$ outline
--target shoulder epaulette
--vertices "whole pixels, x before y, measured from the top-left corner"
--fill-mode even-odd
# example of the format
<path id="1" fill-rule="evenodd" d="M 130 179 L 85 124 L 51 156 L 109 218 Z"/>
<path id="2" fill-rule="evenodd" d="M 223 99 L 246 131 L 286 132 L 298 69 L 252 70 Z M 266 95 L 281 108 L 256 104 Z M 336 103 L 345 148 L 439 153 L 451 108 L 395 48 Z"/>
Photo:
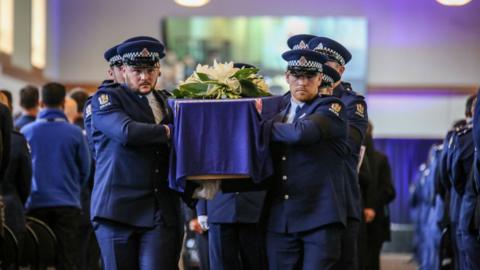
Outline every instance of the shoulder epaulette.
<path id="1" fill-rule="evenodd" d="M 163 90 L 157 90 L 158 92 L 162 94 L 166 97 L 172 97 L 173 95 L 171 92 L 165 89 L 161 89 Z"/>
<path id="2" fill-rule="evenodd" d="M 353 91 L 353 90 L 350 83 L 348 82 L 346 82 L 342 81 L 341 83 L 345 90 L 352 91 Z"/>
<path id="3" fill-rule="evenodd" d="M 473 124 L 471 123 L 468 124 L 463 126 L 456 129 L 456 135 L 458 136 L 462 136 L 466 134 L 472 130 L 473 128 Z"/>

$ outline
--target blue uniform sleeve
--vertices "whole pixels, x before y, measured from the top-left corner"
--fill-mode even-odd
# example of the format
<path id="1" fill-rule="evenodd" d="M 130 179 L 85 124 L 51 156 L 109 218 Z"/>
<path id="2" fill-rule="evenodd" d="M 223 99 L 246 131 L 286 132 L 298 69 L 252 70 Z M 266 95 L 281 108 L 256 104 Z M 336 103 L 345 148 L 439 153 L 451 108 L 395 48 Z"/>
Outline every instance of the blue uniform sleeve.
<path id="1" fill-rule="evenodd" d="M 271 140 L 282 142 L 289 144 L 302 144 L 306 145 L 315 143 L 321 140 L 346 137 L 347 131 L 347 124 L 345 112 L 343 106 L 338 103 L 322 104 L 311 114 L 293 123 L 285 123 L 277 122 L 273 124 L 271 136 Z"/>
<path id="2" fill-rule="evenodd" d="M 456 191 L 460 194 L 464 194 L 468 178 L 471 173 L 474 153 L 471 147 L 472 139 L 470 134 L 472 133 L 468 132 L 459 136 L 454 151 L 452 158 L 452 183 Z"/>
<path id="3" fill-rule="evenodd" d="M 368 126 L 368 121 L 367 104 L 362 96 L 355 96 L 350 104 L 346 108 L 347 112 L 349 129 L 349 139 L 358 145 L 361 145 L 366 134 Z"/>
<path id="4" fill-rule="evenodd" d="M 91 98 L 93 97 L 89 97 L 85 103 L 85 105 L 83 109 L 84 121 L 84 127 L 87 140 L 92 156 L 95 160 L 94 150 L 95 152 L 94 146 L 92 132 L 92 120 L 91 122 L 92 117 L 92 113 Z"/>
<path id="5" fill-rule="evenodd" d="M 135 121 L 128 115 L 124 112 L 120 101 L 113 91 L 105 91 L 103 90 L 96 93 L 92 99 L 92 118 L 93 128 L 98 129 L 108 137 L 121 143 L 124 145 L 140 145 L 159 144 L 168 142 L 167 131 L 164 126 L 151 123 L 146 123 Z"/>
<path id="6" fill-rule="evenodd" d="M 475 180 L 476 187 L 480 188 L 480 160 L 478 156 L 478 151 L 480 151 L 480 101 L 479 103 L 478 99 L 480 96 L 480 89 L 477 95 L 477 102 L 475 106 L 473 118 L 473 135 L 475 151 L 474 167 L 473 168 L 475 177 L 474 178 L 474 182 Z"/>
<path id="7" fill-rule="evenodd" d="M 85 186 L 88 181 L 90 175 L 91 163 L 91 158 L 90 153 L 86 139 L 84 135 L 80 134 L 81 138 L 78 146 L 78 150 L 77 163 L 79 167 L 80 178 L 82 186 Z"/>
<path id="8" fill-rule="evenodd" d="M 207 201 L 204 199 L 199 199 L 196 206 L 197 216 L 207 215 Z"/>

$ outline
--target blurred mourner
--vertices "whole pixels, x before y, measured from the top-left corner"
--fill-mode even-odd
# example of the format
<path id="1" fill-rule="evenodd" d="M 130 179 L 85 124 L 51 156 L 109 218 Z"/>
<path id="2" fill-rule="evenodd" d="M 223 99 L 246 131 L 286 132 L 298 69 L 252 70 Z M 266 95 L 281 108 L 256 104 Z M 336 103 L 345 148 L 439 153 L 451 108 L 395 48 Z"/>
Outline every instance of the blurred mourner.
<path id="1" fill-rule="evenodd" d="M 17 131 L 13 130 L 11 134 L 10 162 L 7 167 L 4 180 L 1 184 L 5 206 L 5 223 L 12 231 L 17 239 L 17 242 L 20 255 L 23 249 L 26 230 L 25 223 L 24 204 L 30 192 L 32 168 L 30 153 L 25 139 L 23 135 Z M 5 94 L 7 98 L 7 102 L 6 104 L 12 112 L 12 102 L 11 93 L 3 89 L 0 94 Z M 2 266 L 8 269 L 4 264 Z"/>
<path id="2" fill-rule="evenodd" d="M 116 49 L 122 59 L 122 73 L 126 84 L 108 86 L 98 89 L 92 100 L 92 132 L 97 165 L 95 173 L 95 181 L 92 196 L 91 214 L 105 269 L 177 269 L 181 247 L 180 214 L 180 203 L 178 194 L 168 188 L 167 180 L 169 153 L 169 142 L 172 126 L 172 113 L 166 102 L 166 98 L 162 92 L 153 89 L 160 74 L 160 60 L 164 55 L 164 45 L 157 41 L 147 40 L 125 42 Z"/>
<path id="3" fill-rule="evenodd" d="M 19 117 L 15 119 L 15 129 L 20 130 L 24 126 L 29 123 L 33 122 L 36 118 L 39 110 L 39 92 L 37 87 L 31 85 L 27 85 L 20 90 L 20 105 L 22 109 L 22 113 Z"/>
<path id="4" fill-rule="evenodd" d="M 76 102 L 77 106 L 77 110 L 74 117 L 73 118 L 73 123 L 83 129 L 84 129 L 84 125 L 83 110 L 85 103 L 88 98 L 88 94 L 84 89 L 80 88 L 75 88 L 77 89 L 73 89 L 69 96 Z"/>
<path id="5" fill-rule="evenodd" d="M 41 90 L 41 110 L 36 121 L 23 127 L 21 131 L 25 136 L 31 148 L 33 169 L 32 188 L 30 195 L 26 203 L 28 214 L 43 221 L 52 228 L 58 240 L 56 269 L 77 269 L 76 260 L 79 245 L 77 233 L 81 215 L 81 201 L 80 194 L 82 187 L 87 181 L 90 168 L 90 157 L 87 145 L 81 129 L 69 123 L 63 111 L 66 92 L 65 87 L 58 83 L 46 83 Z"/>
<path id="6" fill-rule="evenodd" d="M 275 173 L 271 180 L 267 203 L 267 231 L 266 238 L 269 269 L 330 269 L 339 261 L 341 253 L 341 237 L 346 225 L 346 205 L 344 177 L 341 172 L 343 168 L 343 159 L 348 152 L 347 145 L 347 118 L 343 103 L 335 97 L 317 95 L 322 79 L 322 66 L 327 60 L 325 56 L 311 50 L 297 49 L 286 52 L 282 56 L 288 63 L 286 79 L 290 87 L 291 98 L 285 109 L 273 118 L 267 125 L 271 125 L 271 144 Z"/>
<path id="7" fill-rule="evenodd" d="M 387 155 L 375 150 L 373 157 L 375 161 L 375 168 L 373 168 L 375 177 L 377 177 L 375 189 L 378 197 L 374 208 L 375 212 L 375 217 L 372 222 L 367 224 L 367 246 L 368 248 L 367 253 L 368 257 L 366 260 L 366 269 L 376 270 L 380 270 L 380 253 L 383 243 L 390 240 L 390 218 L 388 204 L 392 202 L 395 198 L 395 190 L 392 181 L 391 170 Z"/>

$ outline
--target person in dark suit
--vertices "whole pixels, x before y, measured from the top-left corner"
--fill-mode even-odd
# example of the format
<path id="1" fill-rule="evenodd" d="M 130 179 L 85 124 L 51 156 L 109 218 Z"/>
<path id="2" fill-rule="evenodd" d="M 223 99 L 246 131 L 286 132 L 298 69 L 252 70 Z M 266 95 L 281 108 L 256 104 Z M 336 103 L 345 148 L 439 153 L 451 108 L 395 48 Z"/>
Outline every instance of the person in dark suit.
<path id="1" fill-rule="evenodd" d="M 388 205 L 390 203 L 395 199 L 395 189 L 392 182 L 391 168 L 386 155 L 378 151 L 374 151 L 374 155 L 375 163 L 374 174 L 378 179 L 374 182 L 377 184 L 375 189 L 377 194 L 377 204 L 374 208 L 375 212 L 375 218 L 371 222 L 367 224 L 367 251 L 368 257 L 366 260 L 366 269 L 376 270 L 380 269 L 380 253 L 383 243 L 390 240 L 390 219 Z"/>
<path id="2" fill-rule="evenodd" d="M 270 181 L 271 186 L 268 192 L 266 226 L 267 253 L 269 269 L 332 269 L 340 258 L 341 250 L 340 240 L 346 224 L 345 180 L 342 173 L 344 159 L 348 152 L 347 145 L 347 118 L 343 103 L 338 98 L 318 95 L 318 90 L 322 80 L 322 66 L 327 60 L 325 56 L 310 50 L 298 49 L 285 52 L 282 56 L 288 63 L 286 79 L 290 87 L 291 99 L 286 108 L 265 125 L 271 129 L 271 148 L 274 167 L 274 174 Z"/>
<path id="3" fill-rule="evenodd" d="M 160 42 L 141 40 L 122 43 L 117 49 L 118 54 L 122 56 L 123 65 L 122 70 L 126 83 L 113 87 L 100 88 L 91 100 L 93 139 L 97 167 L 96 168 L 91 207 L 91 214 L 105 269 L 177 269 L 180 254 L 182 234 L 180 230 L 180 203 L 178 194 L 169 188 L 167 183 L 169 154 L 169 143 L 172 126 L 172 113 L 167 105 L 165 96 L 159 91 L 154 90 L 155 83 L 160 75 L 160 60 L 164 55 L 164 46 Z"/>
<path id="4" fill-rule="evenodd" d="M 9 108 L 5 105 L 0 102 L 0 186 L 3 182 L 5 173 L 9 163 L 10 157 L 9 152 L 10 154 L 11 136 L 11 132 L 13 128 L 13 122 Z M 0 191 L 0 234 L 3 234 L 4 214 L 4 204 L 3 199 L 1 195 L 1 189 Z"/>
<path id="5" fill-rule="evenodd" d="M 14 233 L 18 241 L 19 253 L 22 253 L 24 241 L 24 237 L 26 232 L 24 206 L 30 192 L 32 172 L 32 166 L 30 152 L 28 148 L 27 142 L 23 135 L 17 131 L 13 130 L 11 136 L 10 161 L 5 174 L 5 178 L 1 185 L 1 189 L 3 192 L 3 196 L 5 204 L 5 223 Z M 1 91 L 7 96 L 8 103 L 6 104 L 11 112 L 12 108 L 12 101 L 10 92 Z"/>
<path id="6" fill-rule="evenodd" d="M 9 162 L 9 157 L 11 141 L 11 131 L 13 128 L 12 116 L 8 107 L 2 103 L 0 103 L 0 132 L 1 138 L 0 143 L 2 151 L 0 153 L 1 154 L 0 159 L 0 180 L 2 180 Z"/>

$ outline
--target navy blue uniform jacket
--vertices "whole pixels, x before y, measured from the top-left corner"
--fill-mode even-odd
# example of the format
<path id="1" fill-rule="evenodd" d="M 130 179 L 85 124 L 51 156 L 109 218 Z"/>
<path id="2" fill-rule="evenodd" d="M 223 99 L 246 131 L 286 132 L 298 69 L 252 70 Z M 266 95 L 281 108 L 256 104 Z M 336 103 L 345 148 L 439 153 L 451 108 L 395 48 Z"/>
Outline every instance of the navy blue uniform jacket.
<path id="1" fill-rule="evenodd" d="M 208 221 L 212 223 L 257 223 L 259 222 L 264 203 L 265 195 L 266 191 L 253 191 L 251 192 L 225 193 L 221 192 L 217 193 L 215 197 L 211 200 L 200 200 L 197 205 L 197 215 L 208 215 Z"/>
<path id="2" fill-rule="evenodd" d="M 154 216 L 155 210 L 159 211 L 163 222 L 168 225 L 176 225 L 179 221 L 179 202 L 177 193 L 169 189 L 167 181 L 169 153 L 169 148 L 166 128 L 159 124 L 155 124 L 154 116 L 146 98 L 141 96 L 129 89 L 124 84 L 111 88 L 107 87 L 99 89 L 92 99 L 92 117 L 93 139 L 96 156 L 96 167 L 94 185 L 92 196 L 91 213 L 93 220 L 101 218 L 141 227 L 152 227 L 154 223 Z M 166 99 L 160 91 L 154 91 L 155 96 L 162 107 L 164 117 L 161 124 L 172 124 L 172 114 L 166 103 Z"/>
<path id="3" fill-rule="evenodd" d="M 348 144 L 350 153 L 345 160 L 345 176 L 348 182 L 345 192 L 346 192 L 348 206 L 347 207 L 347 214 L 349 218 L 360 220 L 362 215 L 361 196 L 360 192 L 359 179 L 357 168 L 359 161 L 359 155 L 361 146 L 366 134 L 368 125 L 368 121 L 367 106 L 364 97 L 351 90 L 349 84 L 341 82 L 333 91 L 333 95 L 341 100 L 345 105 L 346 114 L 348 119 L 349 130 L 348 135 Z M 371 198 L 373 194 L 368 194 Z"/>
<path id="4" fill-rule="evenodd" d="M 347 115 L 343 104 L 338 98 L 327 96 L 319 96 L 302 107 L 293 123 L 283 123 L 288 112 L 289 106 L 270 121 L 271 129 L 271 148 L 275 171 L 268 194 L 268 218 L 267 230 L 282 233 L 292 233 L 310 230 L 327 224 L 338 223 L 346 224 L 346 206 L 344 170 L 343 160 L 348 153 L 347 140 Z"/>

